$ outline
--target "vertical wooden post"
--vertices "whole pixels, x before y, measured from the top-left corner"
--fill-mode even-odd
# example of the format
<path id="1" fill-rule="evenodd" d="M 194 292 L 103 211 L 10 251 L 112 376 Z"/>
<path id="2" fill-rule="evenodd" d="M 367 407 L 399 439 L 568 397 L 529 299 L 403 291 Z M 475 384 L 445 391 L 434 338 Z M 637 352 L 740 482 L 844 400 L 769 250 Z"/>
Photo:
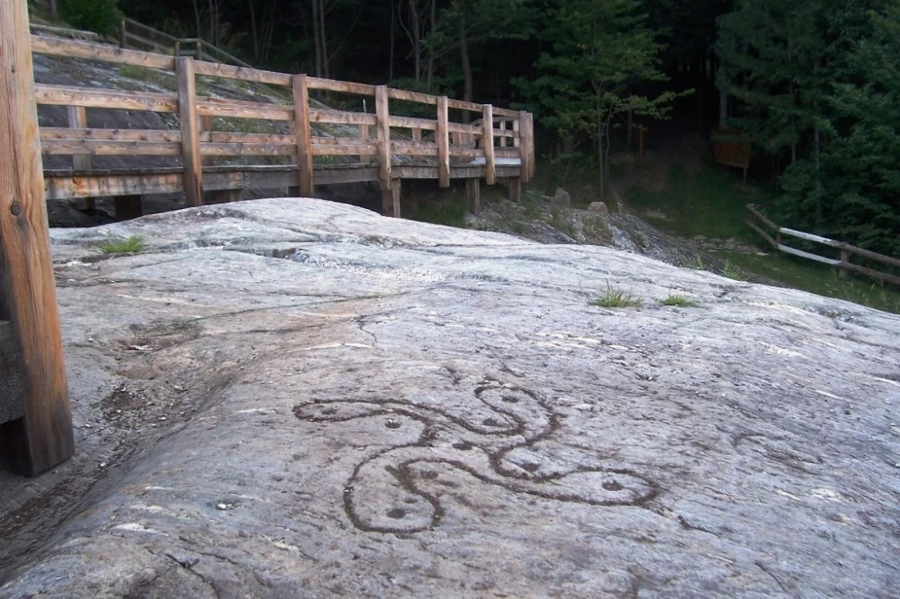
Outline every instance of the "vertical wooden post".
<path id="1" fill-rule="evenodd" d="M 531 180 L 535 175 L 535 147 L 534 124 L 533 113 L 527 113 L 527 130 L 526 137 L 528 144 L 528 148 L 527 153 L 528 157 L 527 174 L 527 180 Z"/>
<path id="2" fill-rule="evenodd" d="M 843 269 L 844 264 L 849 264 L 850 259 L 850 255 L 847 250 L 842 248 L 840 255 L 841 264 L 839 270 L 839 278 L 847 278 L 848 272 L 844 267 Z"/>
<path id="3" fill-rule="evenodd" d="M 437 111 L 437 128 L 436 135 L 438 147 L 439 185 L 442 189 L 450 187 L 449 127 L 448 114 L 448 99 L 445 95 L 438 98 Z"/>
<path id="4" fill-rule="evenodd" d="M 176 69 L 178 108 L 182 146 L 182 156 L 184 172 L 184 187 L 188 206 L 199 206 L 203 203 L 202 180 L 202 171 L 199 140 L 199 120 L 197 111 L 196 88 L 193 59 L 188 57 L 176 57 Z"/>
<path id="5" fill-rule="evenodd" d="M 494 148 L 493 123 L 493 110 L 491 104 L 485 104 L 483 110 L 484 144 L 483 142 L 485 157 L 485 177 L 487 185 L 494 185 L 496 182 L 496 172 Z"/>
<path id="6" fill-rule="evenodd" d="M 391 187 L 392 154 L 391 147 L 389 116 L 389 103 L 387 86 L 381 85 L 376 87 L 376 108 L 378 152 L 379 180 L 382 191 L 389 191 Z"/>
<path id="7" fill-rule="evenodd" d="M 54 21 L 58 19 L 58 0 L 50 0 L 51 17 Z"/>
<path id="8" fill-rule="evenodd" d="M 391 209 L 389 212 L 394 218 L 401 218 L 401 207 L 400 203 L 401 197 L 401 180 L 398 179 L 392 182 L 391 191 Z"/>
<path id="9" fill-rule="evenodd" d="M 121 49 L 127 49 L 127 42 L 126 23 L 125 19 L 121 19 L 119 25 L 119 44 Z"/>
<path id="10" fill-rule="evenodd" d="M 512 177 L 508 179 L 509 189 L 509 200 L 515 203 L 520 202 L 522 193 L 522 183 L 520 177 Z"/>
<path id="11" fill-rule="evenodd" d="M 82 129 L 87 128 L 86 108 L 82 106 L 68 106 L 68 114 L 69 128 L 76 129 Z M 89 171 L 91 168 L 91 157 L 88 155 L 72 155 L 73 169 L 77 171 Z M 86 208 L 91 210 L 95 208 L 95 198 L 85 198 Z"/>
<path id="12" fill-rule="evenodd" d="M 34 91 L 33 70 L 26 0 L 9 0 L 0 4 L 0 102 L 0 318 L 11 322 L 24 400 L 24 417 L 0 425 L 0 458 L 16 472 L 31 476 L 39 474 L 70 458 L 74 452 L 74 442 L 53 270 L 50 251 L 38 124 Z"/>
<path id="13" fill-rule="evenodd" d="M 359 125 L 359 138 L 361 142 L 368 143 L 370 138 L 370 129 L 369 125 Z M 361 154 L 359 157 L 360 163 L 364 164 L 368 164 L 371 159 L 371 155 L 367 154 Z"/>
<path id="14" fill-rule="evenodd" d="M 528 182 L 530 179 L 528 169 L 528 152 L 529 144 L 527 136 L 527 121 L 528 113 L 522 110 L 514 124 L 514 131 L 518 132 L 513 144 L 519 149 L 520 169 L 520 177 L 523 182 Z"/>
<path id="15" fill-rule="evenodd" d="M 309 97 L 308 80 L 306 75 L 301 74 L 292 76 L 293 99 L 295 116 L 294 121 L 294 128 L 297 139 L 297 158 L 300 196 L 313 197 L 315 192 L 314 179 L 314 171 L 309 113 Z"/>
<path id="16" fill-rule="evenodd" d="M 506 138 L 504 134 L 499 137 L 499 144 L 501 148 L 506 148 Z M 507 126 L 506 125 L 506 121 L 502 120 L 499 124 L 499 128 L 501 133 L 505 134 Z"/>
<path id="17" fill-rule="evenodd" d="M 466 191 L 470 212 L 476 215 L 480 214 L 481 207 L 480 194 L 480 179 L 476 178 L 465 178 L 466 186 Z"/>
<path id="18" fill-rule="evenodd" d="M 422 141 L 422 129 L 416 128 L 412 128 L 412 141 L 417 143 Z M 413 164 L 417 165 L 422 162 L 422 158 L 419 156 L 415 156 L 413 159 Z"/>

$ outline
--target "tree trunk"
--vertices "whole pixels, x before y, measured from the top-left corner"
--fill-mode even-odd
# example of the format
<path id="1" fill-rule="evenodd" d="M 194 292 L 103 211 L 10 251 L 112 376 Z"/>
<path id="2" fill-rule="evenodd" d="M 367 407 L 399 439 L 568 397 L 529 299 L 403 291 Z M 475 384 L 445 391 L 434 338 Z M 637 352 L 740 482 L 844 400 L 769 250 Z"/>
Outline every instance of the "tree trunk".
<path id="1" fill-rule="evenodd" d="M 431 47 L 429 50 L 427 72 L 427 92 L 431 94 L 434 74 L 435 62 L 435 50 Z M 436 0 L 430 0 L 430 14 L 429 18 L 430 24 L 430 31 L 433 35 L 436 27 Z"/>
<path id="2" fill-rule="evenodd" d="M 259 34 L 257 27 L 254 4 L 254 0 L 248 0 L 248 6 L 250 14 L 253 51 L 253 56 L 255 61 L 259 61 L 260 57 L 260 45 Z"/>
<path id="3" fill-rule="evenodd" d="M 408 4 L 410 11 L 410 17 L 412 29 L 412 41 L 414 57 L 415 79 L 418 83 L 422 80 L 421 57 L 421 32 L 418 8 L 415 0 L 408 0 Z"/>
<path id="4" fill-rule="evenodd" d="M 464 79 L 464 88 L 463 99 L 467 102 L 471 102 L 473 97 L 473 78 L 468 46 L 469 42 L 467 33 L 466 12 L 465 7 L 461 13 L 459 37 L 462 68 Z"/>

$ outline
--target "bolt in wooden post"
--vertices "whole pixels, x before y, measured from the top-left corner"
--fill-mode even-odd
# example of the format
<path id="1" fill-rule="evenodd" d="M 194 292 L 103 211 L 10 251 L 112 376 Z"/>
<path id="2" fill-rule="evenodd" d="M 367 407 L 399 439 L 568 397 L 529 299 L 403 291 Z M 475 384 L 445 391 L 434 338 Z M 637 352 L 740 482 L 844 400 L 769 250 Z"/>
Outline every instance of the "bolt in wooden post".
<path id="1" fill-rule="evenodd" d="M 184 187 L 188 206 L 200 206 L 203 202 L 202 179 L 202 170 L 199 139 L 199 119 L 197 111 L 196 90 L 194 67 L 194 60 L 188 57 L 176 57 L 176 69 L 178 109 L 182 146 L 182 157 L 184 172 Z"/>
<path id="2" fill-rule="evenodd" d="M 309 97 L 308 80 L 306 74 L 292 76 L 293 101 L 294 105 L 294 132 L 297 138 L 297 155 L 299 186 L 299 194 L 304 197 L 314 197 L 315 190 L 314 181 L 314 170 L 309 111 Z"/>
<path id="3" fill-rule="evenodd" d="M 493 123 L 493 110 L 491 104 L 486 104 L 483 108 L 484 145 L 485 161 L 485 180 L 488 185 L 494 185 L 496 182 L 496 172 L 494 146 Z"/>
<path id="4" fill-rule="evenodd" d="M 38 124 L 35 100 L 27 5 L 26 0 L 9 0 L 0 4 L 0 102 L 0 319 L 11 322 L 12 341 L 5 344 L 14 346 L 24 406 L 24 416 L 0 425 L 0 457 L 13 471 L 30 476 L 39 474 L 70 458 L 74 452 L 74 441 L 49 240 Z"/>
<path id="5" fill-rule="evenodd" d="M 436 134 L 438 146 L 439 185 L 442 189 L 450 187 L 449 125 L 448 116 L 448 99 L 445 95 L 438 98 L 437 111 L 437 129 Z"/>

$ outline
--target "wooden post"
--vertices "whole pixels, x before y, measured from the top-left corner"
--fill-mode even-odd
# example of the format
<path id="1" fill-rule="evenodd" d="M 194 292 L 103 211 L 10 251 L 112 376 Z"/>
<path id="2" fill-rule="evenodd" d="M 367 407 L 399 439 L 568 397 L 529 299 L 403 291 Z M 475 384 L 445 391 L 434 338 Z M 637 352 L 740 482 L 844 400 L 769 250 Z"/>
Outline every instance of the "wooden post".
<path id="1" fill-rule="evenodd" d="M 119 44 L 121 49 L 127 49 L 127 44 L 126 23 L 125 19 L 121 19 L 119 25 Z"/>
<path id="2" fill-rule="evenodd" d="M 400 203 L 401 197 L 401 180 L 399 179 L 392 182 L 391 191 L 391 209 L 389 212 L 394 218 L 401 218 L 401 207 Z"/>
<path id="3" fill-rule="evenodd" d="M 309 97 L 308 80 L 306 74 L 292 76 L 293 101 L 294 105 L 294 130 L 297 137 L 297 155 L 299 186 L 299 194 L 304 197 L 314 197 L 315 192 L 314 177 L 314 171 L 309 113 Z"/>
<path id="4" fill-rule="evenodd" d="M 527 153 L 528 157 L 527 174 L 527 178 L 526 182 L 531 180 L 535 175 L 535 146 L 534 123 L 534 115 L 531 113 L 527 113 L 527 130 L 526 137 L 528 144 L 528 148 Z"/>
<path id="5" fill-rule="evenodd" d="M 499 128 L 501 133 L 505 133 L 507 128 L 505 119 L 499 122 Z M 505 135 L 501 135 L 499 139 L 499 143 L 501 148 L 506 148 L 506 139 Z"/>
<path id="6" fill-rule="evenodd" d="M 182 156 L 184 172 L 184 187 L 188 206 L 198 206 L 203 204 L 202 179 L 202 171 L 199 140 L 199 120 L 197 112 L 196 87 L 193 59 L 188 57 L 176 57 L 176 69 L 178 104 L 178 109 L 182 146 Z"/>
<path id="7" fill-rule="evenodd" d="M 839 278 L 848 278 L 848 272 L 844 267 L 843 269 L 844 264 L 849 264 L 850 259 L 850 255 L 847 250 L 842 248 L 840 254 L 841 264 L 839 270 Z M 882 278 L 882 284 L 884 282 Z"/>
<path id="8" fill-rule="evenodd" d="M 24 416 L 0 426 L 0 457 L 13 471 L 30 476 L 39 474 L 70 458 L 74 452 L 74 440 L 48 231 L 38 123 L 35 99 L 27 4 L 26 0 L 9 0 L 0 4 L 0 101 L 0 317 L 10 323 L 24 401 Z"/>
<path id="9" fill-rule="evenodd" d="M 418 128 L 414 128 L 410 131 L 412 131 L 412 141 L 417 143 L 422 141 L 422 129 Z M 419 156 L 415 156 L 413 159 L 413 164 L 418 165 L 422 162 L 422 158 Z"/>
<path id="10" fill-rule="evenodd" d="M 369 125 L 359 125 L 359 137 L 360 141 L 365 143 L 369 142 L 370 136 L 370 129 Z M 361 154 L 359 157 L 360 163 L 364 164 L 368 164 L 371 159 L 371 155 L 367 154 Z"/>
<path id="11" fill-rule="evenodd" d="M 470 212 L 476 215 L 480 214 L 481 207 L 480 194 L 480 179 L 476 178 L 465 178 L 466 186 L 466 193 Z"/>
<path id="12" fill-rule="evenodd" d="M 508 179 L 509 189 L 509 200 L 513 202 L 517 203 L 521 200 L 522 190 L 522 185 L 520 177 L 512 177 Z"/>
<path id="13" fill-rule="evenodd" d="M 514 141 L 514 145 L 519 148 L 520 170 L 520 177 L 523 182 L 528 182 L 530 179 L 528 169 L 528 151 L 530 145 L 527 136 L 528 127 L 527 122 L 528 113 L 522 110 L 514 124 L 514 130 L 519 134 Z"/>
<path id="14" fill-rule="evenodd" d="M 439 185 L 442 189 L 450 187 L 449 129 L 448 112 L 448 99 L 445 95 L 438 98 L 437 111 L 437 129 L 436 133 L 438 148 Z"/>
<path id="15" fill-rule="evenodd" d="M 76 129 L 82 129 L 87 128 L 86 108 L 82 106 L 68 106 L 68 112 L 69 128 Z M 91 168 L 91 157 L 88 155 L 72 155 L 73 169 L 77 171 L 89 171 Z M 87 209 L 91 210 L 95 209 L 95 198 L 86 198 L 85 202 Z"/>
<path id="16" fill-rule="evenodd" d="M 488 185 L 494 185 L 496 182 L 496 173 L 494 147 L 493 124 L 493 110 L 491 104 L 486 104 L 483 108 L 484 143 L 483 144 L 485 156 L 485 180 Z"/>
<path id="17" fill-rule="evenodd" d="M 381 85 L 376 87 L 376 108 L 378 152 L 379 180 L 382 191 L 388 191 L 391 187 L 392 154 L 391 147 L 389 117 L 389 103 L 387 86 Z"/>

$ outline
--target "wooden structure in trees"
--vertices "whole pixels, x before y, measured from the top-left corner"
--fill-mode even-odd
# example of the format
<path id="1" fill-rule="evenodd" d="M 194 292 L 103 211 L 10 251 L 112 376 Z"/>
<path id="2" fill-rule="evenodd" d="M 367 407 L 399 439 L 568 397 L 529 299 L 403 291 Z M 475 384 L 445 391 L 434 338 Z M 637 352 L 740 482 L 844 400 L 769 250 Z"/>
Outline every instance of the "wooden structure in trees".
<path id="1" fill-rule="evenodd" d="M 33 52 L 130 65 L 174 73 L 178 88 L 169 94 L 53 85 L 36 85 L 37 104 L 87 109 L 115 109 L 177 114 L 178 130 L 92 129 L 77 118 L 69 120 L 70 127 L 41 127 L 40 135 L 44 156 L 72 156 L 72 169 L 48 169 L 44 171 L 48 201 L 71 198 L 124 197 L 153 193 L 184 192 L 190 206 L 200 205 L 212 194 L 230 194 L 245 188 L 267 189 L 288 188 L 301 196 L 314 196 L 316 185 L 373 181 L 381 185 L 384 213 L 400 217 L 400 186 L 403 179 L 436 179 L 443 188 L 451 185 L 451 179 L 485 180 L 489 185 L 500 179 L 508 182 L 512 199 L 518 199 L 522 182 L 527 182 L 534 173 L 533 119 L 532 114 L 382 86 L 287 74 L 83 42 L 34 35 L 32 41 Z M 236 101 L 202 95 L 197 84 L 198 77 L 241 81 L 284 89 L 283 101 Z M 117 170 L 90 168 L 84 156 L 170 156 L 174 166 Z M 375 112 L 332 110 L 313 103 L 310 96 L 316 92 L 356 98 L 355 104 L 375 107 Z M 269 133 L 212 130 L 201 123 L 218 118 L 268 123 Z M 467 183 L 470 206 L 475 213 L 480 208 L 479 185 Z M 284 164 L 245 164 L 248 157 L 266 157 Z M 476 122 L 463 124 L 463 112 L 476 113 Z"/>
<path id="2" fill-rule="evenodd" d="M 746 182 L 747 174 L 750 165 L 751 145 L 739 132 L 720 128 L 715 131 L 713 135 L 714 150 L 716 162 L 723 165 L 736 167 L 743 169 L 744 182 Z"/>
<path id="3" fill-rule="evenodd" d="M 877 253 L 842 242 L 777 225 L 759 211 L 755 205 L 749 203 L 747 224 L 767 242 L 777 252 L 781 252 L 828 265 L 838 269 L 841 277 L 846 277 L 848 272 L 864 275 L 877 279 L 883 284 L 887 282 L 900 286 L 900 276 L 849 262 L 852 256 L 857 256 L 871 262 L 885 265 L 889 267 L 900 268 L 900 259 Z M 784 235 L 834 248 L 840 252 L 840 259 L 823 256 L 785 245 L 782 241 Z"/>
<path id="4" fill-rule="evenodd" d="M 26 0 L 10 0 L 0 4 L 0 166 L 0 461 L 13 471 L 31 476 L 39 474 L 68 459 L 75 451 L 49 241 L 36 108 Z"/>

